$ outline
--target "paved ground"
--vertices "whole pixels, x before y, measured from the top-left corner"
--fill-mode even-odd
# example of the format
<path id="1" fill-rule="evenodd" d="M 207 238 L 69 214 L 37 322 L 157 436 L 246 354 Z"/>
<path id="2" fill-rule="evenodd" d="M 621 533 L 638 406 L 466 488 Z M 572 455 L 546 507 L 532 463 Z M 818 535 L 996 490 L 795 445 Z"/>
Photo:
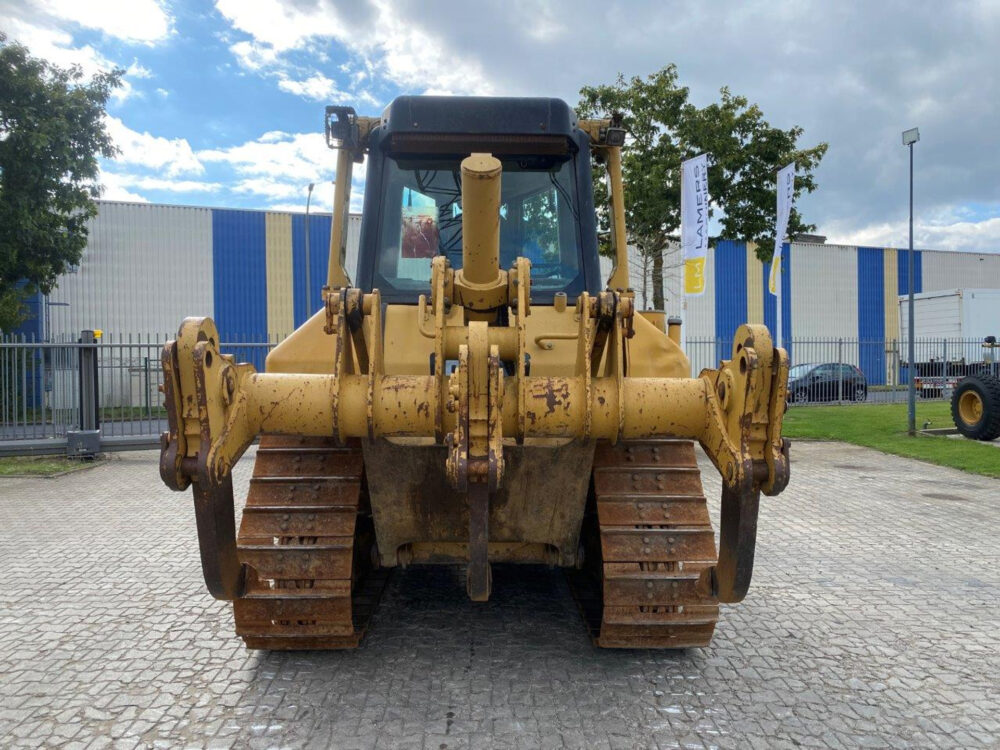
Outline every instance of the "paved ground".
<path id="1" fill-rule="evenodd" d="M 726 608 L 712 648 L 687 652 L 598 651 L 591 647 L 560 573 L 540 568 L 497 570 L 494 601 L 482 606 L 466 601 L 460 577 L 449 569 L 413 569 L 394 578 L 361 651 L 272 655 L 245 651 L 233 635 L 230 607 L 211 600 L 202 588 L 189 496 L 170 493 L 159 482 L 153 453 L 126 454 L 92 470 L 52 480 L 8 479 L 0 485 L 0 746 L 147 746 L 404 748 L 521 747 L 994 747 L 1000 745 L 1000 542 L 1000 483 L 847 445 L 796 444 L 792 482 L 784 495 L 763 505 L 755 582 L 746 603 Z M 238 466 L 238 492 L 245 488 L 249 466 Z"/>

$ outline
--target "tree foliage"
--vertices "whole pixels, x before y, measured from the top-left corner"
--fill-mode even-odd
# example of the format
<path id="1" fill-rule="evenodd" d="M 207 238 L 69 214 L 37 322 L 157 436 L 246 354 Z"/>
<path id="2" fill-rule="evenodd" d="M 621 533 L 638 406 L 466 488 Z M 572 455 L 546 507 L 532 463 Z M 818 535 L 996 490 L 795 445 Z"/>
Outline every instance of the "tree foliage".
<path id="1" fill-rule="evenodd" d="M 662 309 L 662 258 L 670 242 L 678 239 L 680 226 L 680 162 L 702 153 L 708 153 L 708 177 L 712 211 L 720 212 L 721 236 L 756 241 L 758 258 L 769 260 L 773 252 L 776 205 L 776 172 L 794 160 L 797 170 L 795 195 L 816 190 L 813 173 L 828 148 L 825 142 L 804 150 L 797 146 L 803 129 L 796 126 L 786 130 L 770 126 L 759 107 L 723 88 L 718 102 L 700 108 L 690 102 L 688 88 L 679 86 L 676 66 L 670 65 L 644 78 L 619 76 L 614 84 L 583 87 L 578 111 L 581 117 L 607 117 L 618 112 L 628 133 L 622 156 L 628 241 L 653 265 L 654 305 Z M 814 230 L 793 207 L 787 228 L 790 235 Z M 595 197 L 600 205 L 606 205 L 607 191 L 599 170 L 595 170 Z M 608 228 L 607 211 L 599 217 L 603 228 Z"/>
<path id="2" fill-rule="evenodd" d="M 9 331 L 20 323 L 24 315 L 21 303 L 25 295 L 40 291 L 47 294 L 53 287 L 58 276 L 79 261 L 87 239 L 86 222 L 97 213 L 95 199 L 100 195 L 98 157 L 110 158 L 118 153 L 105 129 L 103 118 L 109 95 L 121 84 L 122 70 L 100 73 L 87 81 L 78 65 L 63 69 L 31 56 L 25 47 L 8 41 L 0 32 L 0 329 Z"/>

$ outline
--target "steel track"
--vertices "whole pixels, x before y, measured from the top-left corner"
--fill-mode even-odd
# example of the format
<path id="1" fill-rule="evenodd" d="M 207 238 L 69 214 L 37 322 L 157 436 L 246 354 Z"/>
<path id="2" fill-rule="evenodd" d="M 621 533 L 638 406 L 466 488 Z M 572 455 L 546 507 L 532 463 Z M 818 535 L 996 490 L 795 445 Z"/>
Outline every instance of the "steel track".
<path id="1" fill-rule="evenodd" d="M 718 601 L 696 588 L 700 572 L 717 561 L 715 541 L 692 442 L 678 440 L 660 440 L 598 445 L 594 459 L 592 490 L 581 539 L 584 555 L 583 569 L 569 573 L 571 586 L 596 646 L 618 648 L 680 648 L 709 646 L 718 617 Z"/>
<path id="2" fill-rule="evenodd" d="M 352 649 L 359 645 L 387 578 L 388 570 L 374 568 L 374 534 L 364 479 L 364 468 L 360 446 L 355 440 L 346 447 L 337 446 L 333 439 L 262 436 L 237 541 L 239 560 L 248 566 L 245 595 L 234 601 L 236 631 L 251 649 L 282 650 Z"/>

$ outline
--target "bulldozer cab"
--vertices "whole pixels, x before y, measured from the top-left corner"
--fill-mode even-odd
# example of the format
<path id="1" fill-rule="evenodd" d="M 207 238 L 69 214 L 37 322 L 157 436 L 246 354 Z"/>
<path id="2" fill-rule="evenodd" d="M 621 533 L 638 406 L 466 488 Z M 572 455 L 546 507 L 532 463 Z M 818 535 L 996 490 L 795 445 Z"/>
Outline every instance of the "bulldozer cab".
<path id="1" fill-rule="evenodd" d="M 391 103 L 368 139 L 369 159 L 361 230 L 358 286 L 366 290 L 379 289 L 386 303 L 417 303 L 418 295 L 430 293 L 431 260 L 444 255 L 454 270 L 463 268 L 461 161 L 471 153 L 491 152 L 502 164 L 499 228 L 500 267 L 511 268 L 518 257 L 526 257 L 532 265 L 533 298 L 540 304 L 550 303 L 558 291 L 573 297 L 584 291 L 596 292 L 601 289 L 588 136 L 577 128 L 576 116 L 564 102 L 554 99 L 490 99 L 466 97 L 403 97 Z"/>

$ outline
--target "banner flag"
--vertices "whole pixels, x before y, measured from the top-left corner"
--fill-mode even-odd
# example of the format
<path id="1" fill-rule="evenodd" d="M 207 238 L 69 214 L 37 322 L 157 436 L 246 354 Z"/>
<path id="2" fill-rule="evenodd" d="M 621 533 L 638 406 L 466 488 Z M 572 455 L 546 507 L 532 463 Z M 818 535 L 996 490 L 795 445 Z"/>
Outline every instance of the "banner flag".
<path id="1" fill-rule="evenodd" d="M 775 246 L 770 270 L 768 287 L 771 295 L 779 296 L 778 286 L 780 277 L 781 261 L 783 241 L 786 233 L 794 194 L 795 166 L 793 162 L 780 170 L 777 179 L 777 208 L 775 234 Z"/>
<path id="2" fill-rule="evenodd" d="M 709 206 L 707 154 L 702 154 L 681 163 L 681 242 L 684 265 L 684 295 L 697 296 L 705 293 L 705 278 L 704 273 L 708 243 L 708 212 Z"/>

